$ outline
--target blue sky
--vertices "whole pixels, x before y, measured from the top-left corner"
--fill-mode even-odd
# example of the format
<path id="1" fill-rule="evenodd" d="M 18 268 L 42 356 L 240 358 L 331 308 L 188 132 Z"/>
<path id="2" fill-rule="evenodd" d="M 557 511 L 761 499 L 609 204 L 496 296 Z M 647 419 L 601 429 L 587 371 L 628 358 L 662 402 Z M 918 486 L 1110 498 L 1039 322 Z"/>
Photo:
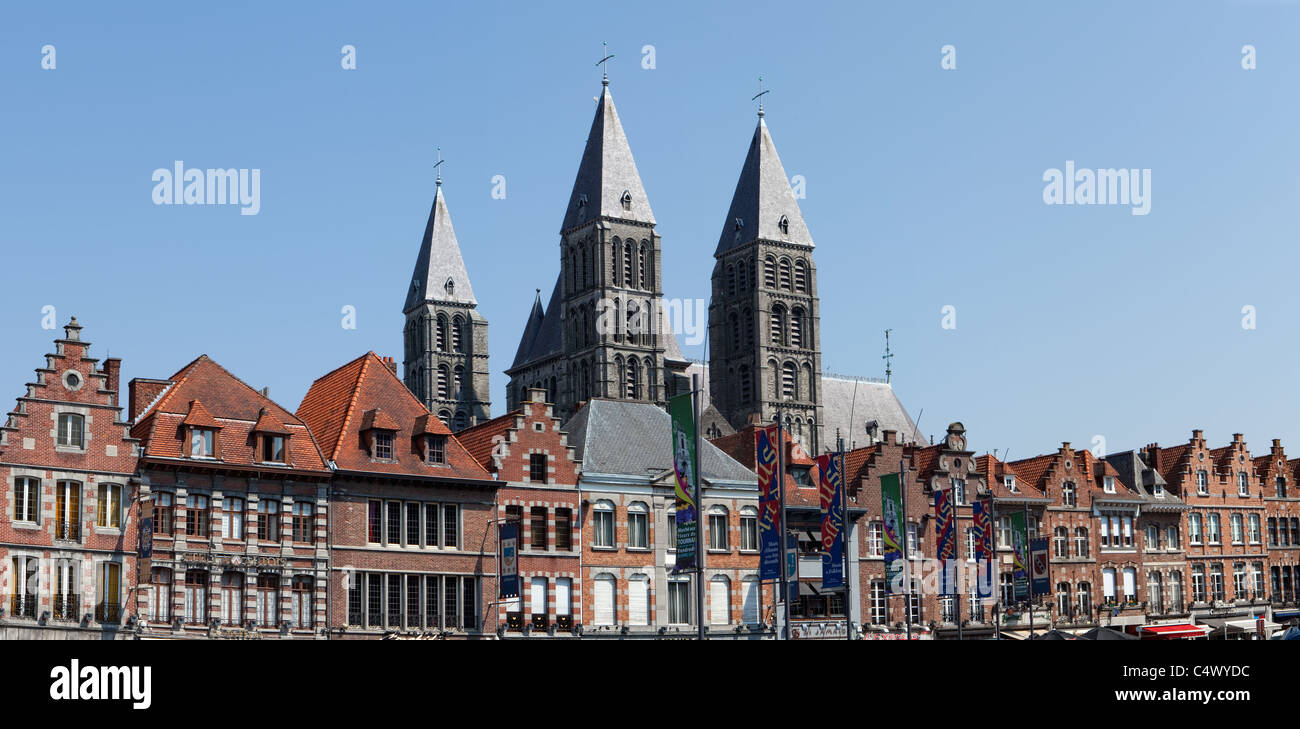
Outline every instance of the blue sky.
<path id="1" fill-rule="evenodd" d="M 434 145 L 443 149 L 445 190 L 482 314 L 490 321 L 493 413 L 503 411 L 505 377 L 536 288 L 548 292 L 558 269 L 558 230 L 599 91 L 601 40 L 609 41 L 611 87 L 662 233 L 665 295 L 707 298 L 713 251 L 753 127 L 756 76 L 766 77 L 766 116 L 787 171 L 808 180 L 802 210 L 817 244 L 824 366 L 830 371 L 881 376 L 884 328 L 893 329 L 895 388 L 926 434 L 961 419 L 979 451 L 1010 448 L 1013 459 L 1104 436 L 1108 450 L 1184 441 L 1195 427 L 1219 445 L 1242 431 L 1257 455 L 1277 436 L 1300 456 L 1293 364 L 1298 354 L 1296 209 L 1300 4 L 1288 2 L 1172 3 L 568 3 L 222 4 L 215 10 L 164 4 L 10 4 L 0 11 L 0 240 L 6 291 L 0 302 L 0 396 L 18 397 L 56 334 L 41 328 L 43 305 L 79 318 L 98 355 L 124 357 L 124 377 L 166 377 L 203 352 L 294 409 L 313 379 L 367 350 L 401 358 L 402 303 L 432 196 Z M 229 206 L 154 206 L 151 173 L 177 160 L 188 166 L 261 169 L 261 211 L 250 217 Z M 1135 217 L 1126 206 L 1047 206 L 1042 173 L 1069 160 L 1079 167 L 1152 169 L 1151 213 Z M 356 47 L 357 70 L 339 66 L 344 44 Z M 956 47 L 956 70 L 939 68 L 945 44 Z M 357 309 L 356 330 L 339 326 L 345 304 Z M 491 198 L 493 175 L 507 178 L 506 199 Z M 45 44 L 56 46 L 56 69 L 40 67 Z M 1257 69 L 1241 68 L 1245 44 L 1256 47 Z M 1242 329 L 1242 307 L 1256 307 L 1256 329 Z M 956 329 L 940 327 L 945 305 L 956 307 Z M 655 69 L 641 67 L 645 45 L 654 45 Z"/>

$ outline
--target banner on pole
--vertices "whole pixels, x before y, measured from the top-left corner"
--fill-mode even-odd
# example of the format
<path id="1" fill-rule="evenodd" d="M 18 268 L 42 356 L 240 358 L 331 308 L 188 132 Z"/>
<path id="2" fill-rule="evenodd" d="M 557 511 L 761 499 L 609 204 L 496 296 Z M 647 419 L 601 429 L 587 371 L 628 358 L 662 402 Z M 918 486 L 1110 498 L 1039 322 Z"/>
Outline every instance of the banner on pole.
<path id="1" fill-rule="evenodd" d="M 697 564 L 698 532 L 698 510 L 695 498 L 694 464 L 697 458 L 693 401 L 691 392 L 670 398 L 671 433 L 674 457 L 677 544 L 675 569 L 679 571 L 694 569 Z"/>
<path id="2" fill-rule="evenodd" d="M 1013 552 L 1013 577 L 1014 599 L 1020 601 L 1029 599 L 1028 569 L 1026 564 L 1027 556 L 1027 550 L 1026 511 L 1015 512 L 1010 515 Z"/>
<path id="3" fill-rule="evenodd" d="M 776 475 L 778 454 L 775 446 L 773 428 L 760 428 L 755 430 L 756 463 L 759 491 L 759 515 L 758 526 L 760 557 L 760 580 L 780 580 L 781 548 L 779 536 L 780 503 Z"/>
<path id="4" fill-rule="evenodd" d="M 995 590 L 993 571 L 996 559 L 996 553 L 994 548 L 991 499 L 978 499 L 972 503 L 973 524 L 975 544 L 975 556 L 978 572 L 976 588 L 979 600 L 993 597 Z"/>
<path id="5" fill-rule="evenodd" d="M 842 457 L 836 454 L 825 454 L 817 458 L 820 486 L 822 560 L 822 589 L 835 589 L 844 587 L 843 558 L 844 537 L 843 532 L 844 518 L 842 497 L 844 485 Z"/>
<path id="6" fill-rule="evenodd" d="M 1050 591 L 1050 583 L 1048 549 L 1049 540 L 1045 538 L 1037 538 L 1030 541 L 1031 595 L 1047 595 Z"/>
<path id="7" fill-rule="evenodd" d="M 501 576 L 500 583 L 500 598 L 511 598 L 519 596 L 518 557 L 517 551 L 518 535 L 518 526 L 512 522 L 502 524 L 500 531 Z"/>
<path id="8" fill-rule="evenodd" d="M 904 556 L 901 537 L 903 526 L 900 474 L 888 474 L 881 477 L 882 519 L 882 533 L 886 588 L 889 594 L 906 594 L 906 589 L 901 577 L 904 567 Z"/>
<path id="9" fill-rule="evenodd" d="M 953 571 L 955 567 L 955 556 L 956 545 L 953 506 L 950 492 L 943 489 L 936 489 L 934 493 L 934 505 L 936 521 L 936 557 L 940 568 L 938 594 L 943 595 L 956 595 L 956 586 Z"/>

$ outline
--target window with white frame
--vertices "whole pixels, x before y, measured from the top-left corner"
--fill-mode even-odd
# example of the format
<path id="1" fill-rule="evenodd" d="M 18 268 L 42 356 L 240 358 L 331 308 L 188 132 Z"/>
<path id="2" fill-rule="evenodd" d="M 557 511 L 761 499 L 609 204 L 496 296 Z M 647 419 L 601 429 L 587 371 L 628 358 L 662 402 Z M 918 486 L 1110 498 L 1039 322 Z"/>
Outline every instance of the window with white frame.
<path id="1" fill-rule="evenodd" d="M 1230 517 L 1230 532 L 1232 543 L 1239 544 L 1243 542 L 1243 522 L 1242 515 L 1234 512 Z"/>
<path id="2" fill-rule="evenodd" d="M 867 556 L 877 558 L 882 555 L 883 545 L 883 524 L 879 521 L 873 521 L 868 524 L 867 552 Z"/>
<path id="3" fill-rule="evenodd" d="M 210 458 L 214 456 L 215 430 L 210 428 L 197 428 L 191 428 L 190 435 L 190 457 L 201 458 Z"/>
<path id="4" fill-rule="evenodd" d="M 613 575 L 607 574 L 601 574 L 596 576 L 593 589 L 594 607 L 593 624 L 599 626 L 609 626 L 614 624 L 615 614 L 615 579 Z"/>
<path id="5" fill-rule="evenodd" d="M 1074 556 L 1081 558 L 1088 558 L 1090 554 L 1089 530 L 1085 527 L 1076 527 L 1074 531 Z"/>
<path id="6" fill-rule="evenodd" d="M 572 578 L 566 577 L 559 577 L 555 579 L 555 613 L 557 618 L 570 616 L 572 611 Z"/>
<path id="7" fill-rule="evenodd" d="M 1192 574 L 1192 599 L 1196 602 L 1206 602 L 1205 566 L 1198 563 L 1191 566 Z"/>
<path id="8" fill-rule="evenodd" d="M 668 590 L 668 625 L 682 625 L 690 623 L 690 581 L 683 579 L 670 579 L 667 584 Z"/>
<path id="9" fill-rule="evenodd" d="M 666 512 L 666 526 L 668 546 L 668 551 L 675 551 L 677 547 L 676 511 L 671 509 Z"/>
<path id="10" fill-rule="evenodd" d="M 1009 549 L 1012 545 L 1012 524 L 1010 516 L 998 516 L 998 548 L 1003 549 Z"/>
<path id="11" fill-rule="evenodd" d="M 740 509 L 740 551 L 758 551 L 757 528 L 757 508 L 746 506 Z"/>
<path id="12" fill-rule="evenodd" d="M 614 536 L 614 506 L 612 502 L 607 500 L 599 500 L 593 508 L 593 546 L 600 548 L 611 548 L 615 547 Z"/>
<path id="13" fill-rule="evenodd" d="M 1132 567 L 1124 567 L 1122 571 L 1123 586 L 1125 599 L 1130 602 L 1137 602 L 1138 596 L 1136 581 L 1136 569 Z"/>
<path id="14" fill-rule="evenodd" d="M 1105 568 L 1102 570 L 1103 584 L 1103 597 L 1108 602 L 1114 602 L 1116 599 L 1116 570 L 1113 568 Z"/>
<path id="15" fill-rule="evenodd" d="M 72 413 L 60 413 L 58 416 L 57 445 L 62 447 L 79 448 L 84 448 L 84 416 Z"/>
<path id="16" fill-rule="evenodd" d="M 1196 513 L 1188 514 L 1189 538 L 1190 545 L 1200 545 L 1202 542 L 1202 518 L 1200 514 Z"/>
<path id="17" fill-rule="evenodd" d="M 1196 482 L 1198 495 L 1208 495 L 1208 474 L 1204 469 L 1196 471 Z"/>
<path id="18" fill-rule="evenodd" d="M 1246 472 L 1243 471 L 1238 473 L 1238 492 L 1240 496 L 1249 496 L 1248 477 Z"/>
<path id="19" fill-rule="evenodd" d="M 15 480 L 14 491 L 14 502 L 13 521 L 36 524 L 38 522 L 40 498 L 40 480 L 32 477 L 19 477 Z"/>
<path id="20" fill-rule="evenodd" d="M 1171 525 L 1166 528 L 1166 549 L 1176 549 L 1181 548 L 1180 529 L 1175 525 Z"/>
<path id="21" fill-rule="evenodd" d="M 629 577 L 628 584 L 628 623 L 633 626 L 644 626 L 649 625 L 650 607 L 650 581 L 649 576 L 642 574 L 634 574 Z"/>
<path id="22" fill-rule="evenodd" d="M 1207 539 L 1210 544 L 1221 544 L 1220 514 L 1216 513 L 1211 513 L 1207 515 Z"/>
<path id="23" fill-rule="evenodd" d="M 1053 529 L 1053 554 L 1055 558 L 1063 559 L 1068 557 L 1068 528 L 1063 526 L 1059 526 Z"/>
<path id="24" fill-rule="evenodd" d="M 1010 493 L 1016 493 L 1017 491 L 1016 479 L 1014 475 L 1007 475 L 1003 477 L 1004 485 Z"/>
<path id="25" fill-rule="evenodd" d="M 634 502 L 628 506 L 628 549 L 643 549 L 648 548 L 648 508 L 644 502 Z"/>
<path id="26" fill-rule="evenodd" d="M 870 584 L 870 603 L 869 610 L 870 622 L 874 624 L 885 624 L 887 620 L 886 606 L 887 594 L 885 581 L 881 580 L 873 580 Z"/>
<path id="27" fill-rule="evenodd" d="M 96 507 L 96 526 L 102 528 L 120 529 L 121 525 L 122 499 L 122 488 L 120 484 L 99 483 Z"/>
<path id="28" fill-rule="evenodd" d="M 1133 518 L 1130 516 L 1124 516 L 1121 521 L 1122 525 L 1122 546 L 1127 547 L 1132 547 L 1134 543 L 1133 540 Z"/>
<path id="29" fill-rule="evenodd" d="M 742 579 L 743 608 L 742 613 L 742 618 L 746 624 L 753 625 L 760 622 L 759 598 L 760 600 L 759 583 L 756 577 L 750 576 Z"/>
<path id="30" fill-rule="evenodd" d="M 954 505 L 966 505 L 966 489 L 964 479 L 956 478 L 952 478 L 952 496 Z"/>
<path id="31" fill-rule="evenodd" d="M 1145 537 L 1144 550 L 1155 550 L 1159 548 L 1159 532 L 1158 527 L 1154 524 L 1148 524 L 1145 529 Z"/>
<path id="32" fill-rule="evenodd" d="M 1087 616 L 1091 614 L 1092 610 L 1092 599 L 1091 584 L 1088 582 L 1079 582 L 1076 588 L 1076 594 L 1078 605 L 1078 616 Z"/>
<path id="33" fill-rule="evenodd" d="M 534 618 L 545 618 L 548 614 L 547 587 L 547 577 L 535 576 L 530 579 L 529 588 L 529 614 Z"/>
<path id="34" fill-rule="evenodd" d="M 1210 587 L 1212 600 L 1224 600 L 1226 597 L 1223 567 L 1222 563 L 1213 563 L 1210 568 Z"/>
<path id="35" fill-rule="evenodd" d="M 151 567 L 150 583 L 147 587 L 149 596 L 149 605 L 148 620 L 162 622 L 170 622 L 172 618 L 172 591 L 173 573 L 170 568 L 158 567 Z"/>
<path id="36" fill-rule="evenodd" d="M 719 551 L 725 551 L 729 549 L 728 530 L 728 510 L 724 507 L 715 505 L 709 509 L 708 519 L 709 525 L 709 549 Z"/>
<path id="37" fill-rule="evenodd" d="M 1063 506 L 1072 507 L 1077 506 L 1076 489 L 1075 484 L 1071 482 L 1064 482 L 1061 488 Z"/>
<path id="38" fill-rule="evenodd" d="M 1259 514 L 1250 514 L 1247 521 L 1248 527 L 1248 539 L 1251 544 L 1259 544 L 1261 535 L 1261 522 Z"/>
<path id="39" fill-rule="evenodd" d="M 920 557 L 920 548 L 918 534 L 918 525 L 915 523 L 909 523 L 906 528 L 907 540 L 907 548 L 908 556 L 914 559 Z"/>
<path id="40" fill-rule="evenodd" d="M 1246 564 L 1243 562 L 1235 562 L 1233 566 L 1234 599 L 1248 599 L 1248 586 L 1246 570 Z"/>
<path id="41" fill-rule="evenodd" d="M 245 503 L 244 499 L 236 497 L 224 497 L 221 526 L 223 539 L 244 540 L 244 517 Z"/>
<path id="42" fill-rule="evenodd" d="M 965 530 L 965 545 L 966 561 L 970 562 L 975 560 L 976 550 L 976 544 L 975 531 L 973 527 L 967 527 Z"/>
<path id="43" fill-rule="evenodd" d="M 1115 478 L 1112 476 L 1103 476 L 1103 491 L 1108 494 L 1112 494 L 1116 493 Z"/>

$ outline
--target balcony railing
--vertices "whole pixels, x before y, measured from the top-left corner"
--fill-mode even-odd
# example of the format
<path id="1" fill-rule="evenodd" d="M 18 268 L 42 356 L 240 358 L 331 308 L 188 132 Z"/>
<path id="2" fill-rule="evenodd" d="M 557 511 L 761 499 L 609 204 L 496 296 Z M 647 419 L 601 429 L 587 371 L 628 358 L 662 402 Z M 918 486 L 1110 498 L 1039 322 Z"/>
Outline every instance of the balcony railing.
<path id="1" fill-rule="evenodd" d="M 56 521 L 54 524 L 54 538 L 58 540 L 73 541 L 78 540 L 80 536 L 79 523 L 75 521 Z"/>
<path id="2" fill-rule="evenodd" d="M 118 603 L 113 603 L 103 602 L 95 606 L 95 620 L 104 623 L 115 623 L 120 622 L 121 605 Z"/>
<path id="3" fill-rule="evenodd" d="M 80 604 L 81 596 L 76 594 L 56 594 L 53 598 L 52 603 L 51 616 L 53 620 L 68 621 L 76 621 L 80 619 Z"/>
<path id="4" fill-rule="evenodd" d="M 10 614 L 11 617 L 25 617 L 34 619 L 36 615 L 37 604 L 38 600 L 35 596 L 26 594 L 15 594 L 10 596 L 9 604 Z"/>

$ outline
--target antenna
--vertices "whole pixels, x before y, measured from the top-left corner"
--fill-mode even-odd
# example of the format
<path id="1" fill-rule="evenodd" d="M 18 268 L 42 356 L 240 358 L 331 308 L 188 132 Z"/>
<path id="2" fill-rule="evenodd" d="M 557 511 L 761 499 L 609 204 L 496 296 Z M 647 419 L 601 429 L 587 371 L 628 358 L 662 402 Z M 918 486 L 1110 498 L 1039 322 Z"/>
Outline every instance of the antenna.
<path id="1" fill-rule="evenodd" d="M 441 184 L 440 168 L 443 162 L 440 151 L 440 146 L 436 147 L 437 161 L 434 167 L 436 174 L 436 186 L 440 186 Z"/>
<path id="2" fill-rule="evenodd" d="M 882 357 L 886 362 L 886 382 L 888 385 L 891 381 L 892 375 L 892 362 L 893 354 L 890 345 L 890 334 L 893 329 L 886 329 L 884 333 L 886 342 L 885 353 Z"/>
<path id="3" fill-rule="evenodd" d="M 761 119 L 764 115 L 761 97 L 770 92 L 770 89 L 765 91 L 762 87 L 763 78 L 760 74 L 759 79 L 759 93 L 752 97 L 751 100 L 758 100 L 758 115 Z"/>
<path id="4" fill-rule="evenodd" d="M 608 86 L 608 79 L 606 62 L 614 57 L 614 55 L 607 52 L 607 42 L 602 41 L 603 53 L 604 57 L 595 65 L 602 66 L 602 82 L 604 86 Z"/>

